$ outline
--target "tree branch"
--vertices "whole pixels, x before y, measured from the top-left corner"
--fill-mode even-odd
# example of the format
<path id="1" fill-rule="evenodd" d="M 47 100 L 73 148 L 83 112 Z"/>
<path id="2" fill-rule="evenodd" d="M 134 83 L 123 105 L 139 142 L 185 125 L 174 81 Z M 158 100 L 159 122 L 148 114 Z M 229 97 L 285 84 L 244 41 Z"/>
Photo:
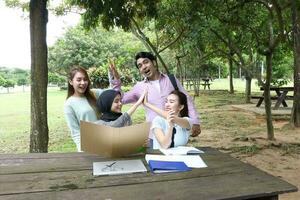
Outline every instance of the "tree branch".
<path id="1" fill-rule="evenodd" d="M 162 49 L 157 51 L 159 52 L 157 53 L 161 53 L 162 52 L 169 47 L 178 41 L 184 32 L 184 30 L 182 30 L 178 36 L 172 41 Z"/>

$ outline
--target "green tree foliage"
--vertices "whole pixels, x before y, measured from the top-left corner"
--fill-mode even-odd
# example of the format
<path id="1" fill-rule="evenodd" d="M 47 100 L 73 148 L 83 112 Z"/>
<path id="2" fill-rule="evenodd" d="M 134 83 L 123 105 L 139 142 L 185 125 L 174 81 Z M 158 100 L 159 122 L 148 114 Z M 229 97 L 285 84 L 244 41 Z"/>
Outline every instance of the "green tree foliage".
<path id="1" fill-rule="evenodd" d="M 48 83 L 60 86 L 62 86 L 66 84 L 66 78 L 63 76 L 56 74 L 58 73 L 49 72 L 48 75 Z"/>
<path id="2" fill-rule="evenodd" d="M 10 85 L 13 83 L 19 85 L 19 86 L 26 85 L 29 83 L 29 70 L 25 70 L 16 68 L 12 69 L 11 68 L 1 67 L 0 70 L 0 75 L 6 80 L 10 80 L 8 81 L 12 83 L 7 84 Z M 13 86 L 8 86 L 11 87 Z"/>
<path id="3" fill-rule="evenodd" d="M 273 63 L 273 67 L 271 84 L 275 86 L 281 86 L 287 84 L 292 80 L 293 76 L 293 54 L 292 49 L 283 46 L 283 44 L 281 44 L 275 52 L 274 54 Z"/>
<path id="4" fill-rule="evenodd" d="M 2 77 L 0 73 L 0 86 L 5 87 L 3 88 L 7 88 L 7 93 L 9 93 L 9 88 L 13 87 L 15 86 L 15 82 L 13 80 L 4 78 L 3 75 Z"/>
<path id="5" fill-rule="evenodd" d="M 130 75 L 130 79 L 139 79 L 138 71 L 134 65 L 134 55 L 139 51 L 143 50 L 142 44 L 132 35 L 117 28 L 108 32 L 100 27 L 87 31 L 81 26 L 77 26 L 77 27 L 69 29 L 63 37 L 59 39 L 49 50 L 49 59 L 48 59 L 50 71 L 66 76 L 71 68 L 75 66 L 81 66 L 87 69 L 92 68 L 104 68 L 99 71 L 104 71 L 103 75 L 107 76 L 107 73 L 108 59 L 115 59 L 117 67 L 119 67 L 122 78 Z"/>
<path id="6" fill-rule="evenodd" d="M 25 70 L 16 68 L 17 69 L 14 69 L 12 73 L 13 73 L 14 81 L 16 81 L 17 85 L 20 86 L 24 86 L 29 84 L 30 74 L 29 70 Z"/>
<path id="7" fill-rule="evenodd" d="M 6 88 L 14 87 L 16 83 L 12 80 L 5 80 L 4 84 L 2 86 Z"/>
<path id="8" fill-rule="evenodd" d="M 89 76 L 92 83 L 92 87 L 97 88 L 107 88 L 109 86 L 109 82 L 108 71 L 107 69 L 103 67 L 98 67 L 100 68 L 90 68 L 88 71 Z"/>
<path id="9" fill-rule="evenodd" d="M 2 77 L 0 73 L 0 86 L 2 86 L 3 87 L 6 81 L 4 77 L 3 76 Z"/>
<path id="10" fill-rule="evenodd" d="M 125 30 L 127 30 L 131 27 L 132 19 L 142 19 L 147 16 L 154 17 L 156 13 L 156 4 L 159 0 L 125 0 L 127 1 L 121 0 L 108 1 L 98 0 L 84 0 L 86 1 L 78 0 L 68 0 L 67 2 L 72 5 L 77 6 L 86 11 L 83 13 L 84 25 L 86 28 L 97 27 L 101 22 L 104 28 L 108 29 L 112 28 L 116 26 L 121 27 Z"/>

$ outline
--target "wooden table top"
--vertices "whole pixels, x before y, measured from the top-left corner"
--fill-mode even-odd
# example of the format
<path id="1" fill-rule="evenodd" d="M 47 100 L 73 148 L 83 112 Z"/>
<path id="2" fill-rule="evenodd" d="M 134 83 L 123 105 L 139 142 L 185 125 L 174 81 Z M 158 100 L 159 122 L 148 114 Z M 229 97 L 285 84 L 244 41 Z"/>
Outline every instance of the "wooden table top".
<path id="1" fill-rule="evenodd" d="M 200 155 L 207 165 L 207 168 L 194 169 L 188 172 L 174 173 L 154 174 L 150 172 L 123 175 L 105 176 L 98 176 L 96 177 L 92 175 L 92 163 L 96 162 L 110 160 L 99 156 L 83 153 L 60 153 L 18 154 L 0 154 L 0 199 L 71 199 L 104 199 L 108 200 L 123 199 L 227 199 L 244 199 L 265 197 L 269 197 L 275 200 L 278 194 L 297 191 L 296 187 L 276 177 L 270 175 L 248 164 L 243 163 L 227 154 L 218 151 L 212 148 L 199 148 L 206 152 Z M 144 155 L 127 158 L 129 159 L 144 158 Z"/>

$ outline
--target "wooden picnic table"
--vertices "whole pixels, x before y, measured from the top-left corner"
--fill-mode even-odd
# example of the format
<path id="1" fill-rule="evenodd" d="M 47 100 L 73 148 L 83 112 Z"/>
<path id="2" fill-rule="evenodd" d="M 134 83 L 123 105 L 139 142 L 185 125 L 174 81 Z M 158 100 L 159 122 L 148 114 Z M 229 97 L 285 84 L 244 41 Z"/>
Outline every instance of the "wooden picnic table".
<path id="1" fill-rule="evenodd" d="M 207 168 L 191 169 L 193 171 L 177 173 L 154 174 L 150 172 L 122 175 L 100 176 L 96 177 L 92 175 L 92 166 L 93 162 L 106 161 L 110 159 L 95 155 L 84 153 L 47 153 L 25 154 L 0 154 L 0 200 L 6 200 L 11 199 L 15 200 L 22 199 L 41 199 L 45 200 L 52 199 L 68 199 L 72 200 L 77 199 L 109 199 L 113 200 L 120 199 L 187 199 L 191 200 L 197 199 L 278 199 L 278 195 L 284 193 L 297 191 L 296 187 L 279 178 L 268 174 L 248 164 L 242 162 L 234 158 L 229 155 L 218 151 L 212 148 L 199 148 L 206 152 L 200 155 L 208 166 Z M 125 158 L 128 159 L 144 158 L 144 154 Z"/>
<path id="2" fill-rule="evenodd" d="M 191 90 L 193 85 L 194 85 L 193 80 L 191 79 L 186 79 L 185 81 L 186 85 L 186 89 L 189 90 Z"/>
<path id="3" fill-rule="evenodd" d="M 271 99 L 275 99 L 276 101 L 275 105 L 273 109 L 275 110 L 279 108 L 281 104 L 285 107 L 289 107 L 288 106 L 285 100 L 292 98 L 294 96 L 289 96 L 287 95 L 289 91 L 294 91 L 294 87 L 270 87 L 270 91 L 274 91 L 276 92 L 276 96 L 275 97 L 271 97 Z M 264 99 L 264 94 L 265 92 L 263 87 L 261 87 L 260 90 L 263 91 L 264 91 L 262 95 L 262 96 L 259 97 L 259 100 L 256 106 L 256 107 L 260 107 Z"/>
<path id="4" fill-rule="evenodd" d="M 202 81 L 205 82 L 200 84 L 204 87 L 204 91 L 206 88 L 207 86 L 210 91 L 210 84 L 211 86 L 210 79 L 208 78 L 202 78 Z"/>

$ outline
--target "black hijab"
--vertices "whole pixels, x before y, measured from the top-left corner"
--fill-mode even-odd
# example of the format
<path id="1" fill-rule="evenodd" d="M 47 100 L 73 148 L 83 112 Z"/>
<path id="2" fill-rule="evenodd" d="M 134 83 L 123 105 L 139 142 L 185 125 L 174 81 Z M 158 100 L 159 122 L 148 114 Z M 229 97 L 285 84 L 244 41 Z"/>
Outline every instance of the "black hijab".
<path id="1" fill-rule="evenodd" d="M 96 103 L 98 111 L 101 113 L 102 113 L 102 115 L 99 119 L 107 122 L 116 120 L 118 118 L 122 115 L 122 113 L 111 112 L 111 107 L 115 97 L 119 94 L 121 95 L 122 94 L 118 91 L 117 91 L 110 89 L 111 90 L 106 90 L 100 94 L 99 98 L 98 98 Z"/>

